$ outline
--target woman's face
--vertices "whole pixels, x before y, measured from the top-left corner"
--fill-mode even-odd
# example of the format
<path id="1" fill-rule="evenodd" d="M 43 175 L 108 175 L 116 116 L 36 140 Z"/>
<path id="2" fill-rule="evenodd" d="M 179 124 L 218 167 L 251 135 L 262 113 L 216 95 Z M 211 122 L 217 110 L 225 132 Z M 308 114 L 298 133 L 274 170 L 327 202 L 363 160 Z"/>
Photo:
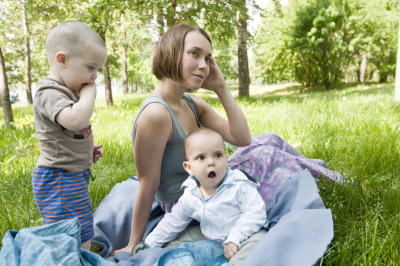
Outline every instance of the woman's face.
<path id="1" fill-rule="evenodd" d="M 192 90 L 196 90 L 201 87 L 204 81 L 207 77 L 209 73 L 209 65 L 211 58 L 211 45 L 209 41 L 200 33 L 196 31 L 190 31 L 186 36 L 184 46 L 184 52 L 182 60 L 182 85 L 187 89 Z"/>

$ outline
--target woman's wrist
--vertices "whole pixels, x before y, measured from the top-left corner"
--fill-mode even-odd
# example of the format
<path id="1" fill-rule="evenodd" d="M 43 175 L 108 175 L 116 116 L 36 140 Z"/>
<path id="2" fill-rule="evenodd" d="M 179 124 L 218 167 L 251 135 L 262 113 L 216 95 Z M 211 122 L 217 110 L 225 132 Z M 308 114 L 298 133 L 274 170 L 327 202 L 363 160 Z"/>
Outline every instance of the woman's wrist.
<path id="1" fill-rule="evenodd" d="M 126 247 L 131 249 L 140 241 L 133 241 L 132 243 L 130 240 Z"/>
<path id="2" fill-rule="evenodd" d="M 227 93 L 230 94 L 230 92 L 227 86 L 226 85 L 225 83 L 224 85 L 220 86 L 214 90 L 214 91 L 219 98 L 222 96 L 225 96 Z"/>

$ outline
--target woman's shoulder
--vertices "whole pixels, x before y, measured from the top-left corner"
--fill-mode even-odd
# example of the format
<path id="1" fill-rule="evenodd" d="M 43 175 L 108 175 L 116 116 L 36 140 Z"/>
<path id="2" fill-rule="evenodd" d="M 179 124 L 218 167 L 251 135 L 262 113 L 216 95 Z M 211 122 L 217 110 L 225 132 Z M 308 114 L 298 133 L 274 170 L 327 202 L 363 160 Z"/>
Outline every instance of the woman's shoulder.
<path id="1" fill-rule="evenodd" d="M 138 116 L 138 120 L 144 120 L 148 122 L 162 123 L 166 121 L 170 120 L 170 115 L 168 109 L 163 105 L 156 102 L 152 102 L 145 106 L 141 112 L 139 118 Z"/>

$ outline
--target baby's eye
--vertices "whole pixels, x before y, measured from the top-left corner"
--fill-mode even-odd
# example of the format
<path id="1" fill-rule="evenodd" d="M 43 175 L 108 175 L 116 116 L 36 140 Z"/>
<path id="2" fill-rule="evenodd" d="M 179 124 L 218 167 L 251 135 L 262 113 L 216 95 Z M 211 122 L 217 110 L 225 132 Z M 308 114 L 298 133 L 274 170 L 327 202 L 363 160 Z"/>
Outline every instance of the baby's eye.
<path id="1" fill-rule="evenodd" d="M 196 160 L 204 160 L 205 157 L 202 155 L 200 155 L 196 157 Z"/>
<path id="2" fill-rule="evenodd" d="M 224 155 L 220 152 L 217 152 L 215 155 L 216 158 L 220 158 Z"/>
<path id="3" fill-rule="evenodd" d="M 87 68 L 91 71 L 93 71 L 97 69 L 93 66 L 87 66 Z"/>

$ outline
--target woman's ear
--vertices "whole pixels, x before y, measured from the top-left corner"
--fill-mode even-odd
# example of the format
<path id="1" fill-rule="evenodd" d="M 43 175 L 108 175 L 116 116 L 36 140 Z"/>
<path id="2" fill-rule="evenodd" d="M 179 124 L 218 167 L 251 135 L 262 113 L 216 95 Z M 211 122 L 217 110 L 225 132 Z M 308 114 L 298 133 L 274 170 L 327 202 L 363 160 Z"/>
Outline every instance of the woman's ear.
<path id="1" fill-rule="evenodd" d="M 61 65 L 61 66 L 65 67 L 68 60 L 68 56 L 65 52 L 61 51 L 60 51 L 56 53 L 56 56 L 55 54 L 57 64 Z"/>
<path id="2" fill-rule="evenodd" d="M 189 175 L 192 175 L 192 172 L 190 166 L 190 162 L 188 161 L 184 161 L 183 163 L 183 167 Z"/>

